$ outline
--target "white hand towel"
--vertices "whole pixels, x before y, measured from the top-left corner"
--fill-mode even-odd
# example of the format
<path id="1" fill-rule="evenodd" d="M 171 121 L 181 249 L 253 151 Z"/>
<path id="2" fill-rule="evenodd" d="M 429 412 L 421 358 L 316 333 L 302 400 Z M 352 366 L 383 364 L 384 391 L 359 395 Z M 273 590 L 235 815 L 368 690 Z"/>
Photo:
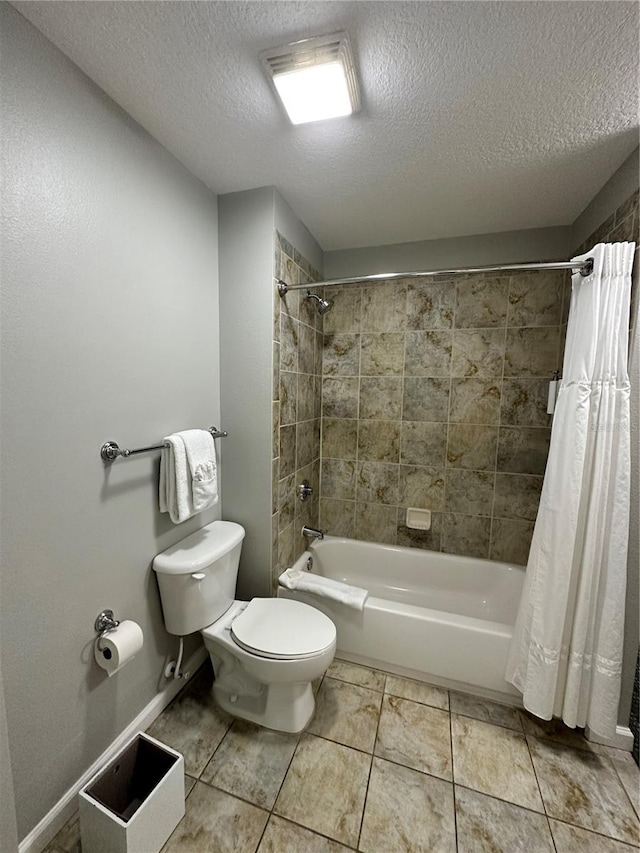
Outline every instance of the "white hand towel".
<path id="1" fill-rule="evenodd" d="M 218 502 L 217 470 L 215 443 L 211 434 L 208 430 L 194 429 L 177 433 L 183 440 L 191 477 L 192 498 L 194 512 L 199 512 L 214 505 Z"/>
<path id="2" fill-rule="evenodd" d="M 307 592 L 331 599 L 358 610 L 363 610 L 365 602 L 368 596 L 368 591 L 362 588 L 354 587 L 332 579 L 322 577 L 311 573 L 288 569 L 279 576 L 279 583 L 288 589 L 296 589 L 300 591 Z"/>
<path id="3" fill-rule="evenodd" d="M 177 524 L 181 523 L 191 517 L 194 513 L 191 484 L 191 477 L 188 466 L 184 442 L 179 435 L 173 434 L 164 438 L 165 445 L 161 453 L 161 462 L 159 492 L 159 507 L 161 512 L 168 512 L 172 521 Z"/>

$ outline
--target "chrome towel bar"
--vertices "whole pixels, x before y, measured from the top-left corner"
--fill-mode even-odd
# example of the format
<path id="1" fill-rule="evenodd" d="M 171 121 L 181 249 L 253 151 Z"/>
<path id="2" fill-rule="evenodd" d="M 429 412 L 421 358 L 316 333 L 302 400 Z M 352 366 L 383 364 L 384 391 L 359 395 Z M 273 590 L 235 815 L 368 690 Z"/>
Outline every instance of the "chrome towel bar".
<path id="1" fill-rule="evenodd" d="M 114 461 L 119 456 L 126 458 L 138 454 L 155 450 L 160 450 L 166 445 L 161 444 L 135 449 L 121 449 L 117 443 L 113 441 L 107 441 L 102 446 L 100 452 L 101 459 L 106 462 Z M 214 425 L 208 429 L 214 439 L 218 438 L 227 437 L 228 432 L 219 430 Z"/>

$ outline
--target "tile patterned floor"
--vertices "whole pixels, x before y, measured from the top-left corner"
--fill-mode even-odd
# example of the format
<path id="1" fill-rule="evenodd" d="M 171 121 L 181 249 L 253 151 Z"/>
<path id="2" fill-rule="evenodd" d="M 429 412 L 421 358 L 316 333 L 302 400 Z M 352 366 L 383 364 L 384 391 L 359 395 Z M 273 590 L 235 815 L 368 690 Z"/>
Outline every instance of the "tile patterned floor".
<path id="1" fill-rule="evenodd" d="M 318 686 L 316 715 L 301 737 L 276 733 L 234 719 L 217 709 L 210 696 L 211 672 L 208 663 L 149 729 L 149 733 L 184 753 L 186 773 L 186 815 L 164 847 L 163 853 L 344 853 L 352 849 L 369 853 L 625 853 L 639 850 L 640 773 L 630 754 L 594 745 L 557 722 L 545 723 L 515 709 L 336 660 Z M 45 853 L 81 853 L 77 816 L 55 838 Z"/>

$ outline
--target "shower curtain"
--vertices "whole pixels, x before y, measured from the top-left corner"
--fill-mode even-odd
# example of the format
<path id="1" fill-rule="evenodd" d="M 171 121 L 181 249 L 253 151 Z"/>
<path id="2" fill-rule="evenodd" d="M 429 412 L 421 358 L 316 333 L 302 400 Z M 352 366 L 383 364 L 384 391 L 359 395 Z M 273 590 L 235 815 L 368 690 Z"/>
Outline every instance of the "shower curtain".
<path id="1" fill-rule="evenodd" d="M 506 679 L 522 692 L 524 707 L 541 718 L 561 717 L 569 727 L 586 727 L 604 738 L 615 735 L 621 678 L 629 517 L 630 471 L 630 384 L 627 370 L 631 275 L 635 243 L 599 244 L 590 253 L 574 260 L 594 259 L 594 271 L 586 277 L 574 273 L 562 379 L 554 417 L 549 455 L 527 568 L 526 578 L 507 665 Z"/>

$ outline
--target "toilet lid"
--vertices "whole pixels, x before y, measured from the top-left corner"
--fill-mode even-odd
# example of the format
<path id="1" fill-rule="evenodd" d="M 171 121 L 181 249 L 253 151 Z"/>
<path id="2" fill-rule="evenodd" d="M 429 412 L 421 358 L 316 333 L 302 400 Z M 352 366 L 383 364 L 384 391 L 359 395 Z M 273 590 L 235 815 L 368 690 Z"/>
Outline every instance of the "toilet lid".
<path id="1" fill-rule="evenodd" d="M 231 628 L 231 633 L 236 643 L 243 648 L 260 656 L 277 659 L 287 659 L 311 657 L 325 650 L 335 641 L 336 631 L 333 622 L 324 614 L 309 605 L 289 599 L 279 598 L 263 599 L 257 598 L 252 600 L 240 615 L 234 619 Z"/>

